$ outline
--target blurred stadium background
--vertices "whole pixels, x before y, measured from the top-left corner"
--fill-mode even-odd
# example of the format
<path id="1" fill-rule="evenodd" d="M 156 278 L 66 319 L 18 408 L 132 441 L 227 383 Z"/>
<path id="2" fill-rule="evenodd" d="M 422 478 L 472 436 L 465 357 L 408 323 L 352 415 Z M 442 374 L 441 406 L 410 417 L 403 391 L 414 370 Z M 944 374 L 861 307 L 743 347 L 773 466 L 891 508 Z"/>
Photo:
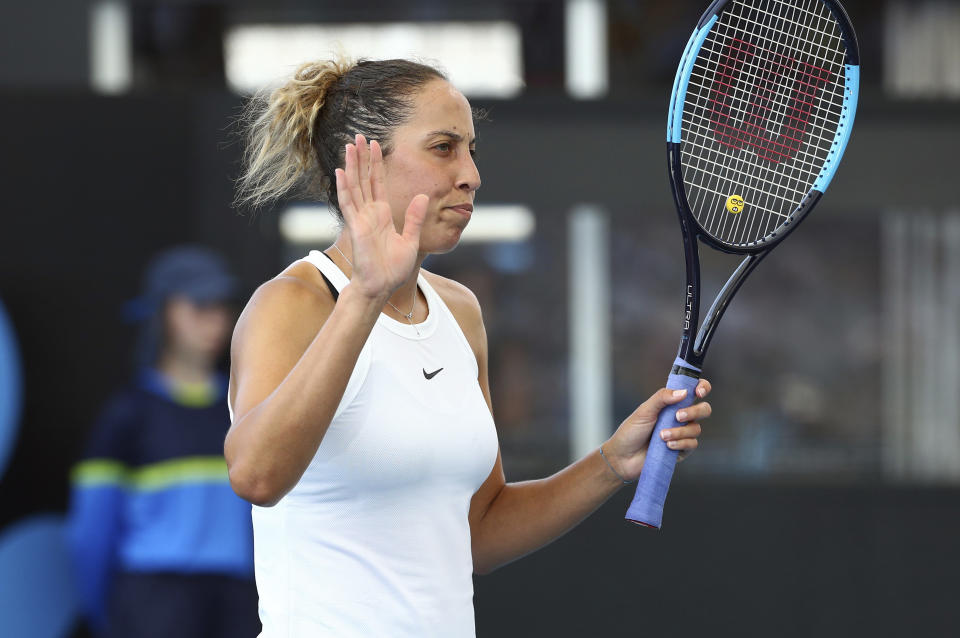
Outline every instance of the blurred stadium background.
<path id="1" fill-rule="evenodd" d="M 246 93 L 291 72 L 298 62 L 340 51 L 364 57 L 415 57 L 440 63 L 488 119 L 478 125 L 478 162 L 483 180 L 474 232 L 453 254 L 429 259 L 426 267 L 471 286 L 484 306 L 490 341 L 492 392 L 508 481 L 543 476 L 591 448 L 664 378 L 676 348 L 683 257 L 665 170 L 663 132 L 669 88 L 686 38 L 707 0 L 540 0 L 352 2 L 222 0 L 151 2 L 41 0 L 0 5 L 0 190 L 3 194 L 0 245 L 0 636 L 39 638 L 84 635 L 67 590 L 58 589 L 61 556 L 49 548 L 66 505 L 69 470 L 103 401 L 129 374 L 133 332 L 120 318 L 124 302 L 136 295 L 144 264 L 162 248 L 182 242 L 204 243 L 227 255 L 249 291 L 310 248 L 327 246 L 333 228 L 324 207 L 296 201 L 252 217 L 230 208 L 240 149 L 231 126 Z M 725 318 L 705 369 L 715 386 L 714 409 L 699 450 L 678 472 L 661 533 L 633 528 L 621 519 L 630 495 L 624 490 L 581 527 L 541 552 L 475 581 L 479 636 L 776 636 L 955 635 L 960 492 L 960 213 L 955 194 L 960 140 L 960 2 L 845 0 L 861 41 L 864 86 L 851 145 L 829 195 L 809 221 L 756 272 Z M 720 286 L 730 264 L 709 254 L 705 296 Z M 773 330 L 756 319 L 774 313 L 784 321 Z"/>

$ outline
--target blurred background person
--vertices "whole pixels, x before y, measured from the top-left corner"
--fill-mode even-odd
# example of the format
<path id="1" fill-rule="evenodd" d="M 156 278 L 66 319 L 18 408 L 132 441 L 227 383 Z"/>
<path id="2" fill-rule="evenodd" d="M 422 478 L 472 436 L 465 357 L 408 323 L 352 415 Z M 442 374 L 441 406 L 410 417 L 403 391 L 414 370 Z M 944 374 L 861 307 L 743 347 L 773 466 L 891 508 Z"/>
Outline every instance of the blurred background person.
<path id="1" fill-rule="evenodd" d="M 249 507 L 229 487 L 221 446 L 230 421 L 226 407 L 226 378 L 218 371 L 233 323 L 237 284 L 222 258 L 205 248 L 181 245 L 161 254 L 151 263 L 145 277 L 143 295 L 128 305 L 128 317 L 142 322 L 138 338 L 135 380 L 110 398 L 90 436 L 83 458 L 72 471 L 68 537 L 77 572 L 84 613 L 96 635 L 129 638 L 156 636 L 240 638 L 257 635 L 256 595 L 252 580 L 252 537 Z"/>

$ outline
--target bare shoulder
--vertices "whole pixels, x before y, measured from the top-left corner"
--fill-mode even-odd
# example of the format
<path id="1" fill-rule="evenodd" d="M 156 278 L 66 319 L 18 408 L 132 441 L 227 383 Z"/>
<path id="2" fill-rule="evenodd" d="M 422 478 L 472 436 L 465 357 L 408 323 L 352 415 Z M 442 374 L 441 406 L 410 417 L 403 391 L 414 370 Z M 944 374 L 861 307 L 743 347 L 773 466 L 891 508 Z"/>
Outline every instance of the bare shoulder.
<path id="1" fill-rule="evenodd" d="M 296 342 L 299 337 L 312 339 L 334 309 L 334 300 L 315 267 L 306 262 L 299 262 L 292 265 L 272 279 L 264 283 L 254 292 L 238 319 L 233 336 L 233 359 L 239 355 L 238 348 L 251 337 L 257 338 L 266 331 Z"/>
<path id="2" fill-rule="evenodd" d="M 321 311 L 325 308 L 329 311 L 333 308 L 334 300 L 315 267 L 308 263 L 298 262 L 263 284 L 254 292 L 240 316 L 238 327 L 244 320 L 265 314 L 276 315 L 298 314 L 304 310 L 310 309 Z"/>
<path id="3" fill-rule="evenodd" d="M 467 287 L 461 283 L 421 269 L 423 275 L 448 307 L 456 319 L 473 349 L 479 353 L 485 346 L 486 337 L 483 324 L 482 311 L 476 295 Z"/>
<path id="4" fill-rule="evenodd" d="M 263 284 L 254 292 L 240 316 L 235 327 L 231 347 L 231 364 L 230 368 L 231 394 L 229 399 L 236 415 L 243 415 L 273 390 L 288 373 L 306 350 L 332 312 L 335 302 L 315 267 L 308 263 L 298 262 Z"/>
<path id="5" fill-rule="evenodd" d="M 467 287 L 461 283 L 421 269 L 423 275 L 455 315 L 461 315 L 472 320 L 481 320 L 481 310 L 479 302 L 475 294 Z"/>

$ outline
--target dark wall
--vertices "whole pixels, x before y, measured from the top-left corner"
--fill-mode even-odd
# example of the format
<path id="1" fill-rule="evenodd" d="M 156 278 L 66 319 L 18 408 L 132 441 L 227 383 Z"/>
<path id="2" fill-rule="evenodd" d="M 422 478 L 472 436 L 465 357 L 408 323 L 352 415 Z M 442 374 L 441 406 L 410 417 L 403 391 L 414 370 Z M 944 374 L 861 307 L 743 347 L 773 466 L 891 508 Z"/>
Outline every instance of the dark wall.
<path id="1" fill-rule="evenodd" d="M 230 208 L 230 172 L 234 170 L 237 147 L 227 147 L 224 112 L 209 116 L 211 100 L 178 98 L 123 99 L 6 95 L 0 102 L 0 121 L 5 122 L 0 173 L 3 224 L 0 228 L 0 293 L 21 342 L 26 397 L 19 437 L 10 466 L 0 484 L 0 527 L 31 512 L 64 509 L 68 469 L 79 452 L 87 430 L 107 395 L 129 376 L 134 327 L 123 323 L 121 313 L 124 302 L 137 295 L 144 264 L 160 249 L 181 242 L 203 242 L 226 253 L 249 288 L 276 271 L 278 247 L 269 228 L 275 217 L 243 218 Z"/>
<path id="2" fill-rule="evenodd" d="M 0 4 L 0 87 L 35 88 L 58 91 L 86 89 L 89 83 L 88 2 L 71 0 L 44 0 L 37 2 L 20 2 L 9 0 Z"/>
<path id="3" fill-rule="evenodd" d="M 665 135 L 667 93 L 637 99 L 582 102 L 548 97 L 489 103 L 489 122 L 479 123 L 478 163 L 484 183 L 477 197 L 485 201 L 523 201 L 562 210 L 582 201 L 621 204 L 632 203 L 639 210 L 673 209 L 667 174 Z M 944 150 L 960 145 L 960 118 L 954 105 L 886 100 L 876 94 L 862 95 L 855 126 L 843 163 L 830 186 L 829 200 L 818 208 L 818 218 L 826 207 L 834 214 L 877 212 L 887 209 L 946 208 L 952 207 L 950 190 L 941 187 L 952 180 L 955 163 Z M 938 159 L 917 161 L 932 155 Z"/>
<path id="4" fill-rule="evenodd" d="M 274 216 L 241 217 L 229 207 L 239 148 L 229 142 L 229 120 L 240 101 L 220 93 L 190 97 L 114 98 L 4 95 L 0 102 L 0 121 L 5 122 L 0 170 L 3 224 L 0 228 L 0 294 L 19 333 L 26 370 L 26 405 L 14 458 L 0 485 L 0 528 L 33 512 L 65 509 L 68 471 L 93 418 L 108 393 L 126 378 L 133 330 L 120 321 L 120 306 L 137 292 L 141 268 L 155 251 L 181 241 L 201 241 L 225 252 L 250 288 L 281 268 Z M 624 524 L 627 490 L 581 527 L 543 551 L 477 581 L 477 617 L 480 636 L 707 635 L 849 636 L 872 635 L 946 635 L 960 618 L 953 600 L 958 591 L 952 572 L 960 523 L 958 491 L 863 487 L 681 484 L 671 494 L 664 531 L 657 533 Z M 642 107 L 536 102 L 493 106 L 491 122 L 481 126 L 480 166 L 486 181 L 480 196 L 487 201 L 526 201 L 542 209 L 564 211 L 575 201 L 599 197 L 620 202 L 652 198 L 659 209 L 669 205 L 662 152 L 662 109 L 655 103 Z M 935 110 L 923 121 L 912 125 L 895 110 L 864 114 L 836 184 L 836 210 L 874 208 L 884 202 L 907 203 L 913 188 L 948 176 L 906 166 L 921 141 L 900 125 L 933 129 L 952 140 L 960 130 L 958 122 Z M 880 177 L 866 169 L 872 154 L 882 157 L 886 131 L 896 124 L 904 174 L 880 163 Z M 642 175 L 642 184 L 623 175 Z"/>
<path id="5" fill-rule="evenodd" d="M 710 485 L 681 483 L 672 487 L 661 532 L 640 528 L 622 520 L 633 491 L 626 488 L 577 529 L 544 550 L 475 580 L 478 637 L 597 636 L 840 638 L 875 636 L 955 636 L 960 616 L 956 600 L 960 587 L 956 582 L 956 540 L 960 531 L 960 490 L 735 484 Z"/>

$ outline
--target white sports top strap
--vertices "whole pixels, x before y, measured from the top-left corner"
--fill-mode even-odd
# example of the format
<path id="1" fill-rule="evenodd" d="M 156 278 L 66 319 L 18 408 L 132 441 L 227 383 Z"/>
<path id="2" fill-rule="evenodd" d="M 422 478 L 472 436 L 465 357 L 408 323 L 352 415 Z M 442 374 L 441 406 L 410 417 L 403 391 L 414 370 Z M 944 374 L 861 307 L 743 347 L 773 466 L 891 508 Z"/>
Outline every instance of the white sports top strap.
<path id="1" fill-rule="evenodd" d="M 421 273 L 418 277 L 418 286 L 423 293 L 427 302 L 428 310 L 427 318 L 421 323 L 414 325 L 404 321 L 399 321 L 385 314 L 380 315 L 377 322 L 378 325 L 402 337 L 413 340 L 421 340 L 429 337 L 436 331 L 440 313 L 446 308 L 440 297 L 433 289 Z M 340 293 L 350 280 L 332 260 L 320 251 L 314 250 L 302 259 L 309 262 L 319 269 L 336 288 Z"/>
<path id="2" fill-rule="evenodd" d="M 343 288 L 349 283 L 349 279 L 345 275 L 330 258 L 320 251 L 313 250 L 302 259 L 311 263 L 334 285 L 338 292 L 342 292 Z"/>

